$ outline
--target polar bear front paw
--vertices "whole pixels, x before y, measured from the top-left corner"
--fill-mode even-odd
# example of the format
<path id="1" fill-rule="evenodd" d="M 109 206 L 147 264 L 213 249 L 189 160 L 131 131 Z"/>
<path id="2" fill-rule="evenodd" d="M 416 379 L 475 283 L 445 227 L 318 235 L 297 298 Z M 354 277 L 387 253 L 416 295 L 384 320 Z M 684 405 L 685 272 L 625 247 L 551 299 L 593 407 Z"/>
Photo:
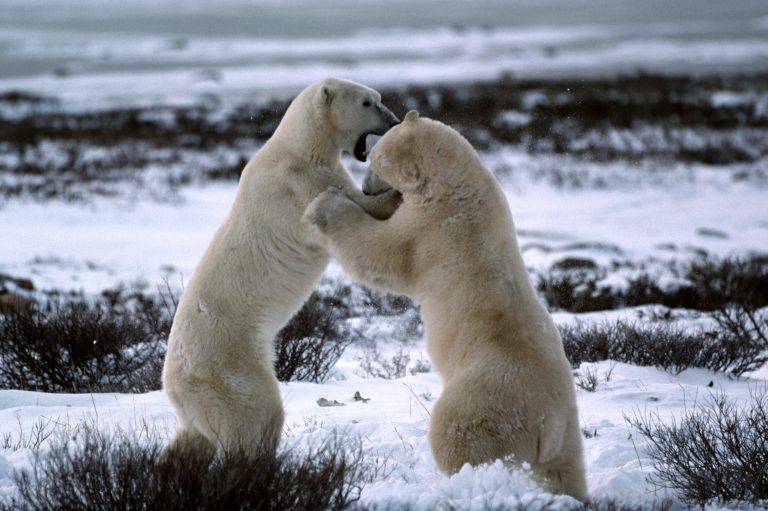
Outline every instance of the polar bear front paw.
<path id="1" fill-rule="evenodd" d="M 343 214 L 346 209 L 357 207 L 355 203 L 341 190 L 337 188 L 331 188 L 319 194 L 307 207 L 304 214 L 304 220 L 315 227 L 320 233 L 325 233 L 329 231 L 336 218 Z"/>

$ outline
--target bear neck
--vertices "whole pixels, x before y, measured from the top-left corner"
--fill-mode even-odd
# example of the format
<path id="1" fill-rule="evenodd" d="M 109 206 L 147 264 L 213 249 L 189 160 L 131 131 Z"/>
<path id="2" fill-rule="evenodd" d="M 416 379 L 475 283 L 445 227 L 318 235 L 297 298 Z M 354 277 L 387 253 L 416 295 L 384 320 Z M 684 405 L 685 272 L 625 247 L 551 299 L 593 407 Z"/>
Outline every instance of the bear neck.
<path id="1" fill-rule="evenodd" d="M 439 217 L 449 217 L 456 223 L 472 222 L 487 209 L 488 197 L 494 196 L 494 203 L 499 201 L 497 190 L 498 186 L 492 174 L 482 165 L 477 158 L 457 158 L 448 166 L 443 167 L 434 173 L 438 178 L 427 177 L 420 182 L 418 186 L 413 189 L 403 193 L 404 198 L 423 210 L 423 214 L 435 214 Z M 495 211 L 502 206 L 494 205 L 490 210 Z M 506 208 L 506 201 L 501 202 Z"/>

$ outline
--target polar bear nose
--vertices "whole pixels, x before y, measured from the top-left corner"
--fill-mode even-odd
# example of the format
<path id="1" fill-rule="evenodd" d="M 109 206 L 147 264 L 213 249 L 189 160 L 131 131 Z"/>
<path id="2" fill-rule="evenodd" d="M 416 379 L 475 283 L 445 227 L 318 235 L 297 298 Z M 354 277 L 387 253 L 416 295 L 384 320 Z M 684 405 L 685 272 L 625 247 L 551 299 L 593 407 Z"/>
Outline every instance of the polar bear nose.
<path id="1" fill-rule="evenodd" d="M 388 109 L 384 106 L 380 104 L 379 109 L 383 115 L 385 119 L 388 124 L 387 129 L 388 129 L 400 123 L 400 119 L 396 116 Z"/>

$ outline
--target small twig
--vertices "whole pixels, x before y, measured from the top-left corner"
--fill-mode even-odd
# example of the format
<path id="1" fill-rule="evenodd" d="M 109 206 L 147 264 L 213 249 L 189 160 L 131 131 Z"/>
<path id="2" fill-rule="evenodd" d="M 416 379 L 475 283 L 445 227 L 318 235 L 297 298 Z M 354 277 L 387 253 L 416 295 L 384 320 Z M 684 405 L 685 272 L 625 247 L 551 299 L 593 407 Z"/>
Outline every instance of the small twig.
<path id="1" fill-rule="evenodd" d="M 428 416 L 431 417 L 431 413 L 429 411 L 418 396 L 416 395 L 410 386 L 403 382 L 401 382 L 409 391 L 410 393 L 417 401 Z"/>

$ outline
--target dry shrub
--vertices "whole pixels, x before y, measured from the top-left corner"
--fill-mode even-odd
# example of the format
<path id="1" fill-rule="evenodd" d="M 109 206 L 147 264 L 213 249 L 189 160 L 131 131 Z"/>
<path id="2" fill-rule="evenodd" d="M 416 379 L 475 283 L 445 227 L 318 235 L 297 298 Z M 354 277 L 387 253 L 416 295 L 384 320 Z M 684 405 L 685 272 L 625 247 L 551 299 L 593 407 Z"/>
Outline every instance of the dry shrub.
<path id="1" fill-rule="evenodd" d="M 354 340 L 354 334 L 345 322 L 349 313 L 336 292 L 327 296 L 314 291 L 302 308 L 278 334 L 275 342 L 276 352 L 275 370 L 279 381 L 307 381 L 320 383 L 326 380 L 331 370 L 346 349 Z"/>
<path id="2" fill-rule="evenodd" d="M 604 360 L 612 360 L 642 366 L 655 366 L 677 373 L 691 367 L 705 368 L 715 371 L 726 371 L 738 376 L 746 371 L 759 368 L 766 360 L 763 344 L 759 339 L 748 337 L 720 328 L 714 331 L 703 331 L 691 332 L 672 323 L 647 323 L 620 321 L 589 324 L 579 323 L 561 328 L 561 334 L 566 355 L 574 368 L 585 362 L 596 362 Z"/>
<path id="3" fill-rule="evenodd" d="M 658 487 L 676 490 L 687 503 L 701 505 L 714 501 L 725 502 L 748 502 L 754 505 L 768 505 L 768 393 L 765 389 L 752 392 L 749 406 L 741 410 L 732 400 L 721 394 L 712 395 L 685 412 L 680 419 L 665 423 L 656 415 L 635 413 L 633 417 L 625 419 L 648 441 L 648 451 L 656 471 L 649 476 L 649 481 Z"/>
<path id="4" fill-rule="evenodd" d="M 573 312 L 588 312 L 651 304 L 657 304 L 672 308 L 694 309 L 709 312 L 721 312 L 728 308 L 734 308 L 753 311 L 768 306 L 768 256 L 752 255 L 744 257 L 719 258 L 713 257 L 703 257 L 686 264 L 682 268 L 672 265 L 669 270 L 687 284 L 662 288 L 648 272 L 641 272 L 628 279 L 626 289 L 614 289 L 601 283 L 608 275 L 606 268 L 554 267 L 548 274 L 539 277 L 538 290 L 550 307 Z"/>
<path id="5" fill-rule="evenodd" d="M 80 297 L 55 299 L 28 309 L 10 312 L 0 316 L 0 388 L 7 388 L 51 392 L 144 392 L 158 389 L 167 335 L 170 327 L 170 313 L 163 303 L 149 299 L 128 305 L 124 302 L 112 303 L 100 299 L 90 300 Z"/>
<path id="6" fill-rule="evenodd" d="M 370 377 L 382 379 L 397 379 L 406 376 L 406 372 L 411 360 L 410 354 L 404 348 L 400 347 L 397 352 L 390 358 L 384 357 L 375 343 L 369 343 L 365 348 L 362 354 L 357 359 L 360 363 L 358 374 L 364 377 Z M 418 363 L 411 372 L 415 375 L 417 372 L 428 372 L 428 369 L 424 371 L 425 367 L 422 363 Z"/>
<path id="7" fill-rule="evenodd" d="M 31 470 L 25 470 L 15 475 L 19 493 L 12 501 L 0 502 L 0 509 L 25 511 L 62 510 L 86 510 L 101 511 L 167 509 L 213 510 L 227 509 L 240 510 L 341 510 L 350 508 L 357 500 L 369 474 L 362 461 L 359 443 L 352 442 L 352 447 L 345 447 L 349 440 L 333 439 L 304 453 L 288 452 L 250 456 L 232 453 L 223 458 L 211 458 L 208 452 L 196 451 L 162 453 L 161 443 L 153 440 L 142 442 L 131 435 L 104 435 L 88 428 L 75 443 L 63 437 L 47 452 L 37 455 Z"/>

